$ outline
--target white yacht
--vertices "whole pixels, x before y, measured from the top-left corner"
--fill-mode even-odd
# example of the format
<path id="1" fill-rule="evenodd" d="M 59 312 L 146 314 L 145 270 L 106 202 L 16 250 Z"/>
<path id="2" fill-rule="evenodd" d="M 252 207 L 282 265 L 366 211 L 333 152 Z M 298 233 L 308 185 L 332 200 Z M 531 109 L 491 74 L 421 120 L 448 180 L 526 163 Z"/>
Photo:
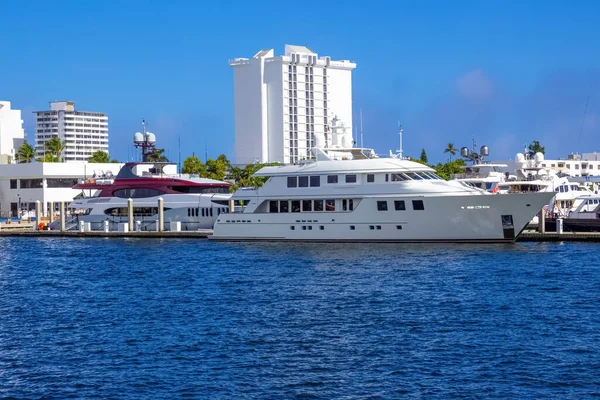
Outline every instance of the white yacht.
<path id="1" fill-rule="evenodd" d="M 590 193 L 585 195 L 582 195 L 576 198 L 573 205 L 568 213 L 568 219 L 600 219 L 600 194 L 594 194 Z"/>
<path id="2" fill-rule="evenodd" d="M 568 176 L 561 176 L 551 169 L 543 167 L 544 155 L 541 153 L 536 153 L 533 158 L 529 157 L 527 153 L 519 153 L 515 156 L 517 165 L 516 176 L 512 176 L 507 180 L 499 184 L 499 193 L 519 193 L 542 192 L 553 192 L 555 196 L 546 208 L 550 214 L 560 216 L 566 216 L 576 198 L 582 194 L 582 191 L 578 184 L 570 181 Z M 534 219 L 534 223 L 538 222 Z"/>
<path id="3" fill-rule="evenodd" d="M 240 189 L 233 194 L 232 199 L 243 204 L 241 212 L 218 215 L 211 240 L 252 241 L 397 242 L 513 242 L 531 219 L 553 197 L 554 193 L 492 194 L 461 182 L 443 180 L 428 166 L 400 158 L 378 158 L 371 152 L 355 148 L 318 148 L 312 148 L 316 160 L 295 165 L 264 167 L 255 174 L 269 178 L 263 187 Z M 317 146 L 323 141 L 316 138 Z"/>
<path id="4" fill-rule="evenodd" d="M 77 229 L 79 222 L 89 222 L 92 230 L 102 229 L 104 222 L 108 221 L 111 230 L 116 230 L 119 223 L 128 222 L 128 198 L 133 199 L 133 216 L 135 222 L 140 221 L 140 230 L 155 230 L 158 217 L 158 199 L 163 198 L 164 219 L 165 223 L 180 221 L 182 230 L 211 229 L 216 218 L 220 213 L 229 212 L 230 183 L 177 173 L 176 163 L 160 162 L 127 162 L 115 177 L 109 172 L 95 171 L 93 177 L 79 182 L 73 187 L 82 191 L 69 205 L 68 210 L 71 217 L 65 220 L 66 230 Z M 50 223 L 50 230 L 60 230 L 60 219 Z"/>

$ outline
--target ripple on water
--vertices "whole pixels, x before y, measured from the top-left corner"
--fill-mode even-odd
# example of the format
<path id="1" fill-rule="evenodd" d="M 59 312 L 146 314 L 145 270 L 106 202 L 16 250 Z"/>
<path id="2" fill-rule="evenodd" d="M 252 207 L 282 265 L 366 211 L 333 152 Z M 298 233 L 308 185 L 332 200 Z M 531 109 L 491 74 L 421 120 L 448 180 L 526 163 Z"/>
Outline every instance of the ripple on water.
<path id="1" fill-rule="evenodd" d="M 431 398 L 583 398 L 599 395 L 600 339 L 600 271 L 594 244 L 520 244 L 507 246 L 288 244 L 225 244 L 191 240 L 137 240 L 0 238 L 0 397 L 113 398 L 362 398 L 426 397 Z"/>

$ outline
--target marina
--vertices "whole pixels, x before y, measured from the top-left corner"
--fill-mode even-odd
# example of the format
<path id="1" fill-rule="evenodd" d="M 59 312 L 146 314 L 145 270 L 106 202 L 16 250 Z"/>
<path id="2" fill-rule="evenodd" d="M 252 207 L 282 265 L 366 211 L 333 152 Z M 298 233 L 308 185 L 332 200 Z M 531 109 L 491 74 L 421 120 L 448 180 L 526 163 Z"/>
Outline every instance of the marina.
<path id="1" fill-rule="evenodd" d="M 600 3 L 423 2 L 344 3 L 232 2 L 109 2 L 86 4 L 9 1 L 1 7 L 0 118 L 0 399 L 440 399 L 600 399 L 600 125 L 600 52 L 595 51 Z"/>

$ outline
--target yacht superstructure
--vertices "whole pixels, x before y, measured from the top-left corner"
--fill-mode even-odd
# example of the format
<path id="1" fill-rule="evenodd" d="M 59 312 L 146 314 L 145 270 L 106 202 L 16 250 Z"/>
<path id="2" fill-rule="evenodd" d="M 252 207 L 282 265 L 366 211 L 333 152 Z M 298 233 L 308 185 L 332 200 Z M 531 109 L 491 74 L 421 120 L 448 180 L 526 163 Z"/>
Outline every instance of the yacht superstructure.
<path id="1" fill-rule="evenodd" d="M 489 155 L 489 150 L 487 146 L 482 146 L 479 153 L 475 151 L 476 145 L 474 140 L 473 146 L 473 150 L 469 150 L 467 147 L 463 147 L 460 152 L 462 157 L 470 160 L 472 164 L 461 167 L 463 172 L 451 175 L 451 179 L 454 180 L 467 183 L 475 187 L 485 190 L 489 192 L 496 193 L 499 189 L 498 187 L 500 183 L 505 182 L 508 178 L 508 174 L 502 171 L 508 167 L 506 164 L 494 164 L 485 162 L 483 159 Z"/>
<path id="2" fill-rule="evenodd" d="M 554 192 L 554 197 L 547 207 L 550 214 L 560 216 L 566 216 L 576 198 L 583 193 L 578 184 L 570 181 L 568 176 L 560 176 L 553 170 L 543 166 L 544 156 L 542 153 L 536 153 L 532 158 L 526 153 L 517 153 L 516 158 L 517 169 L 515 176 L 499 184 L 499 193 L 506 193 Z"/>
<path id="3" fill-rule="evenodd" d="M 502 195 L 492 194 L 462 182 L 443 180 L 428 166 L 400 158 L 379 158 L 365 149 L 313 148 L 315 161 L 299 164 L 261 168 L 256 175 L 269 178 L 263 187 L 237 190 L 231 198 L 245 205 L 240 213 L 220 214 L 215 223 L 213 240 L 245 241 L 250 240 L 278 241 L 405 242 L 512 242 L 532 218 L 552 197 L 554 193 L 537 193 Z"/>

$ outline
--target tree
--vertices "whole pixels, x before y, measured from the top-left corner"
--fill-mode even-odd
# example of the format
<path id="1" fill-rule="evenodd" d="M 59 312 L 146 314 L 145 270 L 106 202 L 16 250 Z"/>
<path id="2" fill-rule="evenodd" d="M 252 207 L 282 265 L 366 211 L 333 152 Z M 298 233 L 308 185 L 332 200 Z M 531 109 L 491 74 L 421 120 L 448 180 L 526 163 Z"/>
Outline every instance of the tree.
<path id="1" fill-rule="evenodd" d="M 426 164 L 428 163 L 428 160 L 426 152 L 424 148 L 423 147 L 420 157 L 420 161 L 421 161 Z"/>
<path id="2" fill-rule="evenodd" d="M 45 162 L 60 162 L 61 160 L 62 152 L 66 146 L 66 142 L 62 142 L 58 136 L 54 136 L 45 143 L 45 147 L 46 153 L 44 159 Z M 46 157 L 49 153 L 50 157 Z"/>
<path id="3" fill-rule="evenodd" d="M 263 185 L 269 177 L 264 177 L 254 176 L 254 174 L 262 168 L 266 166 L 271 166 L 280 165 L 276 161 L 275 163 L 253 164 L 247 164 L 244 168 L 234 167 L 231 168 L 230 178 L 234 179 L 234 184 L 230 188 L 231 193 L 235 191 L 241 187 L 259 187 Z"/>
<path id="4" fill-rule="evenodd" d="M 92 154 L 92 155 L 88 160 L 89 163 L 109 163 L 109 154 L 103 151 L 97 151 L 93 153 Z"/>
<path id="5" fill-rule="evenodd" d="M 224 180 L 226 176 L 227 171 L 230 167 L 230 163 L 228 159 L 227 159 L 225 155 L 221 154 L 216 160 L 208 159 L 206 163 L 206 177 L 211 179 L 220 180 Z"/>
<path id="6" fill-rule="evenodd" d="M 189 174 L 193 174 L 198 175 L 202 177 L 206 175 L 206 167 L 197 156 L 193 155 L 185 159 L 182 168 L 182 173 Z"/>
<path id="7" fill-rule="evenodd" d="M 120 162 L 116 159 L 114 159 L 109 162 L 113 163 L 118 163 Z"/>
<path id="8" fill-rule="evenodd" d="M 432 167 L 436 170 L 436 174 L 445 180 L 449 180 L 452 174 L 457 174 L 463 172 L 463 170 L 461 167 L 466 165 L 465 161 L 459 158 L 453 161 L 443 164 L 439 163 Z"/>
<path id="9" fill-rule="evenodd" d="M 147 158 L 148 162 L 169 162 L 168 158 L 164 155 L 164 149 L 153 149 L 153 151 L 147 155 Z"/>
<path id="10" fill-rule="evenodd" d="M 538 152 L 545 154 L 545 147 L 541 145 L 539 141 L 533 141 L 529 146 L 528 148 L 531 155 L 533 155 Z"/>
<path id="11" fill-rule="evenodd" d="M 32 146 L 26 141 L 24 141 L 24 142 L 19 148 L 16 155 L 17 160 L 21 163 L 31 163 L 32 161 L 35 157 L 35 152 Z"/>
<path id="12" fill-rule="evenodd" d="M 447 147 L 444 151 L 444 153 L 449 153 L 450 155 L 450 161 L 452 161 L 452 157 L 456 155 L 456 148 L 455 148 L 453 143 L 449 143 L 448 142 Z"/>

